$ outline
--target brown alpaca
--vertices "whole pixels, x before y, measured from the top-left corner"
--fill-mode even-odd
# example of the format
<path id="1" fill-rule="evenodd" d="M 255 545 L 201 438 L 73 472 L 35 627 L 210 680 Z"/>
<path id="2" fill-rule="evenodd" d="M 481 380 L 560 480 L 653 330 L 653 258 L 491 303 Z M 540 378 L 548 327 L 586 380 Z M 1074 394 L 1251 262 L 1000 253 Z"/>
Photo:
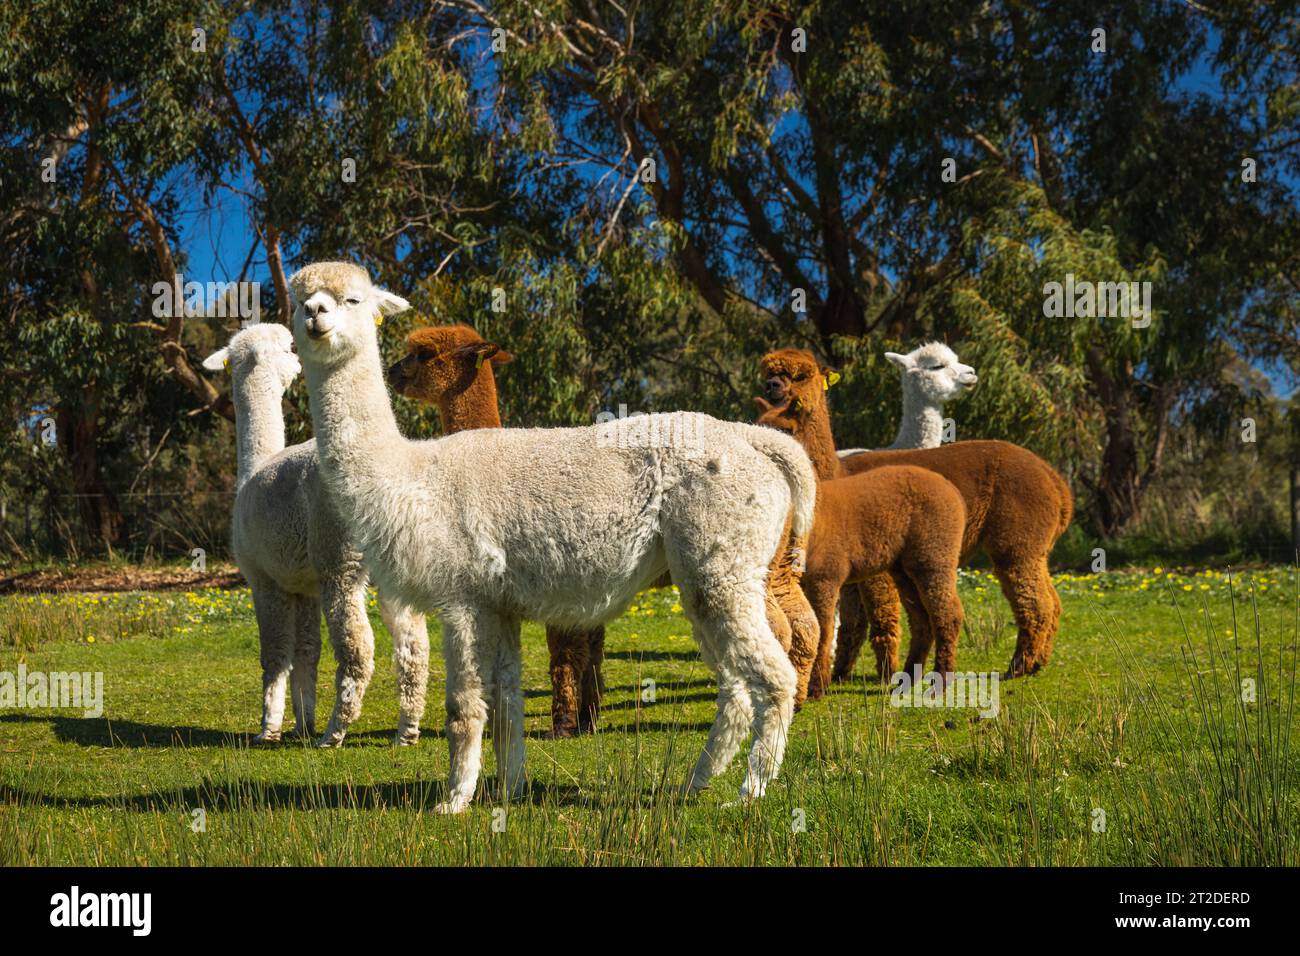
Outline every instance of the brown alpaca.
<path id="1" fill-rule="evenodd" d="M 842 587 L 882 574 L 892 579 L 905 604 L 915 641 L 906 667 L 923 666 L 932 641 L 936 649 L 936 671 L 945 676 L 954 672 L 963 612 L 957 592 L 957 573 L 966 521 L 964 501 L 954 485 L 928 469 L 906 466 L 882 468 L 858 475 L 834 477 L 838 461 L 834 450 L 815 441 L 804 444 L 820 477 L 813 528 L 807 542 L 806 563 L 801 585 L 819 620 L 820 634 L 815 660 L 804 663 L 810 674 L 800 669 L 800 686 L 806 686 L 810 698 L 820 697 L 831 681 L 830 647 L 835 630 L 835 610 Z M 764 410 L 757 423 L 790 432 L 803 444 L 806 419 L 789 405 L 775 407 L 757 398 Z"/>
<path id="2" fill-rule="evenodd" d="M 388 369 L 389 384 L 397 394 L 437 406 L 446 434 L 468 429 L 501 427 L 497 394 L 492 367 L 510 362 L 513 356 L 465 325 L 428 326 L 414 331 L 407 337 L 408 354 Z M 552 689 L 552 738 L 566 738 L 595 727 L 602 690 L 601 666 L 603 662 L 604 628 L 578 632 L 551 626 L 546 627 Z"/>
<path id="3" fill-rule="evenodd" d="M 864 473 L 886 466 L 913 465 L 933 470 L 948 479 L 962 495 L 966 508 L 963 561 L 979 550 L 988 555 L 1018 624 L 1017 644 L 1006 677 L 1034 674 L 1049 661 L 1062 607 L 1049 575 L 1047 557 L 1072 518 L 1073 500 L 1066 481 L 1051 466 L 1026 449 L 1002 441 L 964 441 L 929 449 L 864 452 L 828 466 L 826 476 Z M 783 403 L 800 419 L 814 465 L 823 449 L 835 449 L 826 401 L 827 373 L 808 351 L 787 349 L 770 353 L 761 361 L 768 400 Z M 898 640 L 898 597 L 888 583 L 874 579 L 866 596 L 878 671 L 885 677 L 896 669 Z M 848 678 L 863 640 L 864 632 L 859 626 L 850 632 L 842 620 L 834 673 L 840 679 Z M 914 631 L 908 661 L 914 660 L 918 637 Z"/>

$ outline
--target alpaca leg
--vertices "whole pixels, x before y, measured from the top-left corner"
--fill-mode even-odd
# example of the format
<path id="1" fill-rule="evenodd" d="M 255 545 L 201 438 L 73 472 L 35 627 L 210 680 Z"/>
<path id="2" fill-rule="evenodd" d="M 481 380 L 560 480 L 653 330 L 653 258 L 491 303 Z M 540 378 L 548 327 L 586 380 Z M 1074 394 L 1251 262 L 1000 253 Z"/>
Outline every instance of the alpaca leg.
<path id="1" fill-rule="evenodd" d="M 580 685 L 578 718 L 579 732 L 594 732 L 599 714 L 600 701 L 604 690 L 602 669 L 604 653 L 605 631 L 603 627 L 598 627 L 587 633 L 588 641 L 588 662 L 582 673 Z"/>
<path id="2" fill-rule="evenodd" d="M 809 680 L 820 642 L 820 628 L 815 614 L 802 588 L 793 578 L 778 572 L 769 578 L 769 594 L 777 605 L 776 622 L 769 603 L 768 619 L 780 641 L 781 634 L 776 625 L 782 625 L 789 633 L 788 641 L 782 641 L 797 675 L 794 706 L 797 711 L 807 698 Z"/>
<path id="3" fill-rule="evenodd" d="M 320 617 L 320 604 L 317 598 L 297 597 L 294 601 L 294 631 L 295 637 L 294 660 L 291 675 L 291 693 L 295 719 L 294 736 L 314 739 L 318 666 L 321 650 Z"/>
<path id="4" fill-rule="evenodd" d="M 738 794 L 742 801 L 761 798 L 779 770 L 788 736 L 797 677 L 788 656 L 767 625 L 765 602 L 753 588 L 717 585 L 711 588 L 709 606 L 705 609 L 696 604 L 693 622 L 698 633 L 707 635 L 700 645 L 709 647 L 719 679 L 719 710 L 704 751 L 693 772 L 687 790 L 696 790 L 708 785 L 711 778 L 727 769 L 749 730 L 752 739 L 747 774 Z"/>
<path id="5" fill-rule="evenodd" d="M 916 618 L 924 617 L 926 627 L 935 645 L 935 669 L 947 682 L 956 671 L 956 651 L 963 619 L 963 610 L 957 591 L 955 568 L 937 569 L 909 569 L 910 585 L 914 588 L 922 608 Z M 917 622 L 910 616 L 910 622 L 914 628 Z"/>
<path id="6" fill-rule="evenodd" d="M 896 591 L 894 579 L 886 572 L 873 576 L 861 585 L 861 593 L 870 633 L 870 639 L 876 661 L 877 679 L 888 681 L 897 670 L 901 628 L 900 597 Z"/>
<path id="7" fill-rule="evenodd" d="M 495 642 L 500 636 L 489 628 L 479 628 L 478 616 L 469 608 L 448 608 L 442 612 L 443 634 L 443 652 L 446 669 L 446 733 L 449 747 L 450 769 L 446 800 L 434 807 L 437 813 L 460 813 L 468 807 L 474 795 L 481 766 L 482 738 L 487 721 L 489 696 L 494 694 L 494 671 L 497 654 Z"/>
<path id="8" fill-rule="evenodd" d="M 839 601 L 839 620 L 836 633 L 832 679 L 835 683 L 850 680 L 859 653 L 869 633 L 867 612 L 861 592 L 861 586 L 854 584 L 843 587 Z"/>
<path id="9" fill-rule="evenodd" d="M 727 670 L 724 665 L 715 665 L 719 688 L 716 718 L 710 729 L 706 743 L 685 788 L 687 794 L 707 788 L 712 778 L 726 769 L 735 757 L 749 731 L 753 718 L 753 707 L 745 682 Z"/>
<path id="10" fill-rule="evenodd" d="M 773 637 L 741 617 L 729 625 L 737 630 L 730 636 L 731 648 L 736 657 L 736 669 L 746 680 L 752 705 L 751 745 L 746 776 L 738 795 L 742 801 L 761 798 L 777 775 L 782 763 L 792 717 L 797 676 L 791 663 Z"/>
<path id="11" fill-rule="evenodd" d="M 785 539 L 781 532 L 788 511 L 784 501 L 775 520 L 754 509 L 752 493 L 737 493 L 749 479 L 746 461 L 727 459 L 711 465 L 726 476 L 713 490 L 703 483 L 686 495 L 666 499 L 661 515 L 663 550 L 706 663 L 712 663 L 720 685 L 718 713 L 705 750 L 692 773 L 688 789 L 699 789 L 728 764 L 744 737 L 747 716 L 753 736 L 742 799 L 760 797 L 779 770 L 792 713 L 796 679 L 794 668 L 768 624 L 764 592 L 772 559 Z M 765 461 L 761 473 L 755 468 L 751 488 L 786 493 L 787 486 L 772 475 Z"/>
<path id="12" fill-rule="evenodd" d="M 260 655 L 263 679 L 263 702 L 261 731 L 254 739 L 259 742 L 275 742 L 280 740 L 285 708 L 285 695 L 291 669 L 294 649 L 294 599 L 267 579 L 256 578 L 251 582 L 255 612 L 259 631 Z"/>
<path id="13" fill-rule="evenodd" d="M 841 579 L 804 577 L 802 584 L 803 590 L 818 622 L 819 636 L 816 655 L 809 665 L 809 675 L 806 679 L 807 697 L 814 700 L 819 699 L 829 688 L 831 673 L 831 659 L 830 652 L 831 638 L 834 633 L 836 605 L 841 592 Z M 801 673 L 799 682 L 804 683 L 805 679 Z"/>
<path id="14" fill-rule="evenodd" d="M 519 800 L 525 793 L 525 754 L 523 733 L 524 717 L 524 702 L 522 686 L 522 655 L 520 641 L 520 623 L 518 619 L 503 619 L 498 622 L 497 655 L 492 694 L 489 698 L 489 709 L 499 785 L 509 800 Z"/>
<path id="15" fill-rule="evenodd" d="M 765 611 L 769 626 L 777 640 L 788 654 L 792 648 L 793 634 L 791 623 L 781 605 L 774 588 L 775 582 L 769 577 L 769 585 L 765 590 Z"/>
<path id="16" fill-rule="evenodd" d="M 896 591 L 900 598 L 907 617 L 911 637 L 906 658 L 903 665 L 903 670 L 910 674 L 914 674 L 919 666 L 921 672 L 926 672 L 926 663 L 935 638 L 930 625 L 930 619 L 923 600 L 914 582 L 914 576 L 901 573 L 894 580 Z"/>
<path id="17" fill-rule="evenodd" d="M 1018 628 L 1016 649 L 1005 677 L 1010 678 L 1034 674 L 1046 664 L 1050 656 L 1060 614 L 1059 598 L 1051 581 L 1045 556 L 1026 562 L 995 562 L 995 573 L 999 579 L 1003 593 L 1011 606 Z"/>
<path id="18" fill-rule="evenodd" d="M 365 691 L 373 672 L 373 635 L 366 609 L 365 577 L 357 573 L 330 577 L 322 582 L 322 598 L 328 630 L 336 658 L 335 699 L 333 711 L 324 733 L 318 742 L 321 747 L 340 747 L 349 725 L 360 716 Z"/>
<path id="19" fill-rule="evenodd" d="M 577 731 L 580 708 L 580 688 L 582 677 L 590 665 L 590 643 L 587 632 L 547 626 L 547 642 L 550 655 L 550 671 L 552 687 L 552 729 L 549 736 L 555 739 L 572 737 Z"/>
<path id="20" fill-rule="evenodd" d="M 425 710 L 428 679 L 428 664 L 429 646 L 426 620 L 423 614 L 381 593 L 378 599 L 381 616 L 393 640 L 393 653 L 399 704 L 399 721 L 394 743 L 399 746 L 417 743 L 420 735 L 420 722 Z"/>
<path id="21" fill-rule="evenodd" d="M 714 776 L 726 769 L 740 748 L 752 719 L 752 707 L 745 683 L 731 671 L 719 652 L 709 617 L 698 594 L 688 584 L 680 586 L 680 600 L 704 662 L 716 676 L 718 683 L 717 713 L 700 756 L 683 790 L 686 795 L 706 788 Z M 674 580 L 682 580 L 683 576 L 674 574 Z"/>

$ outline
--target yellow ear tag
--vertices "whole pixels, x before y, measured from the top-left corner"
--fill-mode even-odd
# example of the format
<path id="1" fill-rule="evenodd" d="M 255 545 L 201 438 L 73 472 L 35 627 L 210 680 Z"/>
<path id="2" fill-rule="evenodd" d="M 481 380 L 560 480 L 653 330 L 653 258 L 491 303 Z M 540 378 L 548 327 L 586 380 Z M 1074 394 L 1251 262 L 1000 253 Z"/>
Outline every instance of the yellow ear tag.
<path id="1" fill-rule="evenodd" d="M 484 358 L 483 353 L 480 352 L 476 354 L 476 369 L 481 369 L 483 362 Z"/>
<path id="2" fill-rule="evenodd" d="M 824 379 L 824 390 L 828 390 L 832 386 L 839 382 L 841 377 L 839 373 L 831 370 Z"/>
<path id="3" fill-rule="evenodd" d="M 227 370 L 230 368 L 230 360 L 228 357 L 223 360 L 223 368 Z"/>
<path id="4" fill-rule="evenodd" d="M 374 319 L 376 327 L 380 327 L 383 323 L 383 315 L 381 310 L 377 310 L 375 314 Z"/>

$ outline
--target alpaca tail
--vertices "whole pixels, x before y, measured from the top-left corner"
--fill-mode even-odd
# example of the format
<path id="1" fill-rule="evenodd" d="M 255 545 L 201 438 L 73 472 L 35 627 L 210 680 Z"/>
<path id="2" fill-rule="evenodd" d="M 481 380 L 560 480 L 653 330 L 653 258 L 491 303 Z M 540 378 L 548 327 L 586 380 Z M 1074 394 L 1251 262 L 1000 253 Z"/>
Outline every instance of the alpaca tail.
<path id="1" fill-rule="evenodd" d="M 802 539 L 808 535 L 812 527 L 816 497 L 817 479 L 811 463 L 802 446 L 793 438 L 774 429 L 746 424 L 744 436 L 752 447 L 773 462 L 781 472 L 789 487 L 792 498 L 792 534 L 795 539 Z"/>

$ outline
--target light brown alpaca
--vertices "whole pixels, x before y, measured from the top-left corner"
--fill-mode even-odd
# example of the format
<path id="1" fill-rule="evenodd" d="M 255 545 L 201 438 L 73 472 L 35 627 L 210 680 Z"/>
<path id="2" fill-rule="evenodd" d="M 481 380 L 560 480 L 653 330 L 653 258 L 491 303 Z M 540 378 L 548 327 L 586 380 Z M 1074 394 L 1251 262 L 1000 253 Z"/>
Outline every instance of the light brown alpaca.
<path id="1" fill-rule="evenodd" d="M 830 648 L 835 627 L 835 611 L 841 588 L 883 573 L 892 579 L 905 604 L 913 634 L 926 636 L 924 642 L 916 641 L 906 667 L 923 666 L 932 640 L 936 649 L 936 671 L 945 676 L 954 672 L 963 612 L 957 592 L 957 573 L 966 521 L 963 498 L 951 483 L 928 469 L 906 466 L 883 468 L 859 475 L 836 477 L 840 471 L 835 449 L 816 440 L 805 442 L 806 418 L 789 404 L 778 407 L 756 398 L 763 410 L 757 423 L 785 430 L 805 444 L 819 479 L 815 518 L 806 549 L 806 566 L 800 583 L 821 625 L 816 659 L 806 665 L 812 673 L 801 681 L 815 700 L 828 688 L 831 674 Z"/>
<path id="2" fill-rule="evenodd" d="M 967 510 L 962 560 L 981 550 L 988 555 L 1018 624 L 1017 643 L 1006 677 L 1034 674 L 1049 660 L 1062 606 L 1049 576 L 1047 557 L 1072 518 L 1073 500 L 1066 482 L 1051 466 L 1026 449 L 1002 441 L 964 441 L 929 449 L 865 452 L 840 461 L 838 474 L 858 474 L 886 466 L 913 465 L 933 470 L 948 479 L 961 494 Z M 762 362 L 768 400 L 786 404 L 803 421 L 803 429 L 813 448 L 835 448 L 826 400 L 826 373 L 810 352 L 786 348 L 766 355 Z M 898 640 L 898 596 L 874 581 L 868 599 L 878 671 L 885 677 L 896 669 Z M 860 628 L 850 633 L 842 624 L 834 674 L 843 679 L 850 674 L 864 635 Z M 914 631 L 908 659 L 914 660 L 918 637 Z"/>
<path id="3" fill-rule="evenodd" d="M 418 328 L 407 337 L 408 354 L 388 369 L 388 382 L 397 394 L 437 406 L 445 433 L 471 429 L 501 427 L 493 367 L 508 363 L 514 357 L 464 324 Z M 602 689 L 601 668 L 603 660 L 604 628 L 578 632 L 551 626 L 546 627 L 552 689 L 552 738 L 566 738 L 595 727 Z"/>

